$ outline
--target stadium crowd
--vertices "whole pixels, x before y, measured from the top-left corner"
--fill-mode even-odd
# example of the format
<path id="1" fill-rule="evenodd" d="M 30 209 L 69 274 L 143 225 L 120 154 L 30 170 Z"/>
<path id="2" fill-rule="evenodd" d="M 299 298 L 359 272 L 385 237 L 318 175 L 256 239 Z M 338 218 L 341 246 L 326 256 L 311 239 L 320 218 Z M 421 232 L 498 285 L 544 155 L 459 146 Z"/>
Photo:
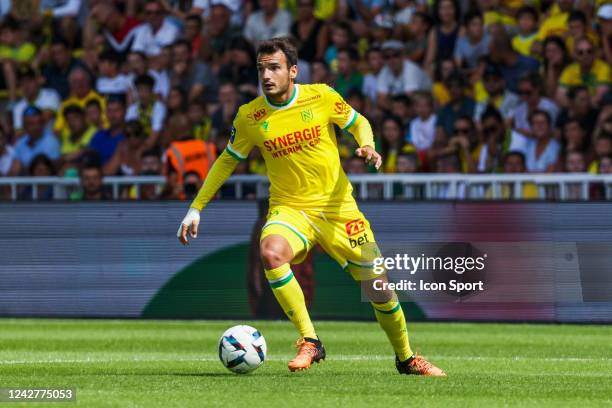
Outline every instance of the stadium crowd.
<path id="1" fill-rule="evenodd" d="M 106 196 L 101 186 L 102 175 L 164 175 L 168 182 L 161 195 L 152 190 L 141 191 L 141 198 L 188 198 L 194 196 L 219 152 L 225 148 L 238 107 L 259 94 L 254 52 L 260 40 L 291 34 L 300 53 L 298 83 L 328 83 L 372 123 L 384 173 L 436 172 L 441 173 L 612 172 L 612 4 L 606 1 L 564 0 L 185 0 L 0 0 L 0 176 L 48 176 L 81 177 L 83 189 L 70 196 L 75 199 L 98 199 Z M 336 130 L 343 166 L 349 174 L 374 172 L 354 155 L 355 143 L 351 135 Z M 265 165 L 256 150 L 237 169 L 237 174 L 265 174 Z M 24 200 L 32 196 L 31 187 L 19 192 Z M 51 197 L 51 190 L 38 191 L 38 198 Z"/>

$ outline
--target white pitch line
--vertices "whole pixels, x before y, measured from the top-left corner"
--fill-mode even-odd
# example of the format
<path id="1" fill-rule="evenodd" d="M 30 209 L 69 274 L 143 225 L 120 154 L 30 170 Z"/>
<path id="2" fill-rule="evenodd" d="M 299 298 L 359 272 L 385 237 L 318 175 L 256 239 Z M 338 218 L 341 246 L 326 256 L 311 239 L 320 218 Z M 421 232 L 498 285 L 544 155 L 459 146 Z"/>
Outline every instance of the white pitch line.
<path id="1" fill-rule="evenodd" d="M 181 361 L 190 362 L 203 362 L 218 361 L 218 357 L 178 358 L 146 358 L 127 358 L 123 359 L 111 358 L 64 359 L 14 360 L 0 360 L 0 365 L 21 364 L 38 364 L 71 363 L 75 364 L 84 363 L 104 363 L 127 362 L 177 362 Z M 514 361 L 530 361 L 567 362 L 612 362 L 612 358 L 605 358 L 555 357 L 527 357 L 517 356 L 501 357 L 479 356 L 453 356 L 433 355 L 432 359 L 448 360 L 471 361 L 503 360 Z M 337 355 L 329 357 L 329 361 L 391 361 L 393 358 L 386 355 L 373 355 L 369 356 L 353 355 Z M 287 361 L 294 356 L 286 355 L 288 356 L 275 356 L 267 357 L 266 360 L 273 361 Z"/>

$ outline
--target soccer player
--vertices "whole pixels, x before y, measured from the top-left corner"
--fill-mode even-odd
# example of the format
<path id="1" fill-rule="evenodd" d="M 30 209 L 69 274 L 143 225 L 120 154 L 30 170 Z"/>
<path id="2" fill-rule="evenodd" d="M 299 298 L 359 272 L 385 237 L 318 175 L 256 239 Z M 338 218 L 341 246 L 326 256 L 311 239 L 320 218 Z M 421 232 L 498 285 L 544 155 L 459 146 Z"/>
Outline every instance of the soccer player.
<path id="1" fill-rule="evenodd" d="M 303 370 L 325 358 L 325 350 L 315 331 L 307 310 L 303 293 L 291 270 L 290 263 L 299 264 L 317 243 L 361 284 L 372 303 L 376 317 L 388 337 L 396 355 L 396 367 L 400 373 L 435 376 L 446 376 L 444 372 L 413 352 L 410 348 L 403 311 L 393 291 L 375 291 L 372 284 L 376 280 L 386 281 L 386 275 L 374 273 L 373 260 L 381 255 L 369 223 L 359 210 L 353 197 L 351 184 L 341 168 L 333 124 L 352 133 L 360 146 L 355 153 L 379 169 L 382 158 L 375 150 L 372 130 L 368 121 L 345 102 L 335 90 L 324 84 L 299 85 L 294 82 L 298 73 L 296 49 L 287 38 L 274 38 L 260 44 L 257 53 L 257 68 L 264 95 L 240 107 L 233 124 L 232 134 L 226 148 L 216 161 L 178 230 L 177 235 L 182 244 L 188 244 L 188 234 L 193 238 L 197 237 L 200 213 L 237 166 L 238 162 L 247 158 L 252 148 L 258 146 L 264 159 L 270 183 L 270 208 L 261 235 L 261 254 L 266 276 L 280 305 L 299 332 L 298 355 L 287 364 L 290 371 Z"/>

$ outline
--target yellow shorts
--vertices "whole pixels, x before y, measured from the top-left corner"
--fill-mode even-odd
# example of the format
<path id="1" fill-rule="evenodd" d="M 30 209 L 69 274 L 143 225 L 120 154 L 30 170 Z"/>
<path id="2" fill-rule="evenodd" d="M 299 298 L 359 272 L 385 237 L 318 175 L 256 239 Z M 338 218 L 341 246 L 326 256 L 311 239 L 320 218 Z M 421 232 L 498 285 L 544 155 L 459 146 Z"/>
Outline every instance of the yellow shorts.
<path id="1" fill-rule="evenodd" d="M 275 206 L 269 210 L 266 223 L 263 227 L 260 240 L 270 235 L 280 235 L 288 241 L 293 251 L 294 257 L 291 263 L 301 263 L 311 248 L 317 244 L 321 245 L 325 252 L 340 264 L 344 270 L 349 271 L 355 280 L 367 280 L 380 276 L 373 271 L 374 259 L 381 256 L 369 223 L 362 213 L 358 210 L 333 213 L 304 210 L 299 210 L 284 206 Z"/>

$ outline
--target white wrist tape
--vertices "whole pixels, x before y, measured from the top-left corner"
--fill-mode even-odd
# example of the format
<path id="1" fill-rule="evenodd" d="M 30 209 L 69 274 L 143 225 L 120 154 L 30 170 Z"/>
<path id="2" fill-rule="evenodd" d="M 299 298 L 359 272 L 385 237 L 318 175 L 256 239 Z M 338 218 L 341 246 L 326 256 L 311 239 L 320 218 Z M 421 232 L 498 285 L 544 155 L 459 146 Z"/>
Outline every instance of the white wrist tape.
<path id="1" fill-rule="evenodd" d="M 200 221 L 200 211 L 194 208 L 190 208 L 187 213 L 180 225 L 178 230 L 177 233 L 177 237 L 180 237 L 183 225 L 190 227 L 195 221 L 196 225 L 198 225 Z"/>

